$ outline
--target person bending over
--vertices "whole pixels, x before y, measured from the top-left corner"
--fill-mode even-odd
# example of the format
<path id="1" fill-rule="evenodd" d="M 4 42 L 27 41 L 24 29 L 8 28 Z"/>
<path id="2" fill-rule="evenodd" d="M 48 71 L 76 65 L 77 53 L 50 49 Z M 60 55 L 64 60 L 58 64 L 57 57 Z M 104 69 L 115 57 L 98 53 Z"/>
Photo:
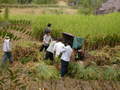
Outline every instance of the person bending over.
<path id="1" fill-rule="evenodd" d="M 61 77 L 65 77 L 64 76 L 68 71 L 68 66 L 73 52 L 73 49 L 71 47 L 69 42 L 67 42 L 65 47 L 63 49 L 62 47 L 61 53 L 62 51 L 61 62 Z"/>
<path id="2" fill-rule="evenodd" d="M 59 57 L 61 53 L 61 51 L 65 46 L 62 42 L 62 40 L 64 39 L 61 38 L 57 39 L 57 42 L 54 46 L 55 57 Z"/>
<path id="3" fill-rule="evenodd" d="M 43 44 L 41 48 L 40 47 L 40 51 L 46 50 L 44 51 L 46 51 L 51 41 L 52 41 L 51 34 L 49 31 L 48 33 L 46 33 L 43 37 Z"/>
<path id="4" fill-rule="evenodd" d="M 53 39 L 50 44 L 48 48 L 47 49 L 45 57 L 46 60 L 49 59 L 53 61 L 54 59 L 54 48 L 53 50 L 55 43 L 56 45 L 56 39 Z"/>

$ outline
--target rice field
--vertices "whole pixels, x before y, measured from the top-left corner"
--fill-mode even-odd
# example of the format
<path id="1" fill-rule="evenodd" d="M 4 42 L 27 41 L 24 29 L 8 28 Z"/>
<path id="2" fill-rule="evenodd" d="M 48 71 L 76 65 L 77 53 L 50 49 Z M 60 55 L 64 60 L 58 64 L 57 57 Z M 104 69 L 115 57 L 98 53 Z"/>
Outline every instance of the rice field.
<path id="1" fill-rule="evenodd" d="M 37 89 L 41 86 L 43 86 L 40 81 L 43 80 L 50 80 L 44 83 L 50 83 L 48 86 L 57 88 L 57 81 L 59 85 L 61 82 L 60 76 L 60 72 L 56 66 L 60 66 L 60 59 L 58 64 L 57 60 L 52 66 L 50 61 L 47 62 L 43 60 L 43 54 L 38 51 L 40 44 L 40 42 L 39 42 L 34 39 L 34 42 L 32 39 L 28 40 L 29 37 L 25 40 L 26 35 L 36 39 L 39 40 L 39 38 L 43 35 L 43 31 L 47 24 L 48 23 L 52 23 L 52 35 L 56 37 L 60 36 L 62 32 L 67 32 L 72 34 L 76 36 L 82 37 L 86 39 L 85 47 L 90 49 L 94 49 L 96 50 L 90 51 L 87 52 L 91 55 L 87 62 L 87 57 L 84 66 L 83 66 L 78 62 L 71 62 L 69 66 L 69 71 L 68 76 L 71 78 L 62 82 L 62 86 L 65 82 L 68 83 L 68 86 L 67 88 L 71 86 L 69 81 L 69 84 L 67 80 L 76 80 L 73 82 L 77 83 L 78 86 L 79 87 L 74 90 L 78 90 L 78 88 L 86 88 L 88 87 L 97 90 L 97 88 L 103 89 L 105 87 L 106 89 L 110 87 L 111 88 L 116 88 L 116 90 L 119 90 L 120 72 L 119 68 L 120 64 L 120 58 L 119 54 L 120 48 L 116 45 L 120 45 L 120 28 L 119 30 L 120 24 L 120 13 L 112 13 L 112 14 L 97 16 L 91 15 L 87 16 L 83 15 L 47 15 L 49 14 L 42 15 L 36 16 L 38 15 L 16 15 L 18 16 L 10 15 L 9 22 L 11 23 L 7 26 L 0 29 L 0 37 L 4 37 L 7 32 L 12 34 L 10 35 L 12 35 L 14 39 L 12 39 L 16 41 L 19 40 L 15 38 L 21 37 L 19 38 L 22 42 L 17 43 L 18 46 L 15 47 L 13 51 L 15 62 L 14 66 L 6 65 L 6 68 L 0 67 L 0 90 L 15 90 L 19 89 L 23 90 L 32 90 Z M 95 49 L 101 47 L 99 48 L 105 47 L 105 45 L 116 46 L 114 48 L 108 47 L 99 50 Z M 78 84 L 79 79 L 81 84 Z M 18 33 L 17 35 L 15 32 L 16 30 Z M 86 80 L 86 82 L 84 81 L 80 81 L 82 80 Z M 102 80 L 105 83 L 101 83 Z M 22 38 L 23 34 L 25 36 Z M 52 81 L 54 80 L 52 79 L 58 79 L 56 80 Z M 8 81 L 10 82 L 6 82 L 6 80 Z M 58 90 L 60 89 L 56 89 L 54 90 Z M 1 33 L 3 31 L 5 32 Z M 99 84 L 100 81 L 100 86 Z M 35 87 L 34 89 L 32 88 Z M 49 89 L 52 90 L 54 89 Z M 74 89 L 69 89 L 72 90 Z"/>
<path id="2" fill-rule="evenodd" d="M 46 14 L 38 15 L 27 15 L 29 14 L 23 15 L 15 15 L 17 16 L 11 15 L 10 17 L 10 21 L 14 21 L 12 23 L 16 24 L 20 24 L 25 25 L 23 24 L 31 22 L 32 36 L 37 39 L 39 40 L 41 38 L 42 40 L 43 32 L 44 28 L 46 27 L 47 23 L 51 23 L 52 25 L 52 35 L 53 37 L 57 37 L 61 36 L 61 33 L 64 32 L 70 33 L 76 36 L 78 36 L 86 39 L 85 45 L 86 49 L 99 49 L 107 45 L 112 46 L 120 45 L 120 28 L 119 30 L 120 24 L 120 13 L 111 13 L 113 14 L 101 15 L 96 16 L 94 15 L 59 15 L 55 15 L 49 14 L 51 15 Z M 22 22 L 16 22 L 18 21 L 24 21 Z"/>
<path id="3" fill-rule="evenodd" d="M 119 30 L 120 24 L 119 25 L 120 21 L 120 13 L 112 13 L 112 14 L 96 16 L 92 15 L 84 16 L 86 15 L 41 15 L 37 16 L 31 15 L 25 15 L 11 16 L 11 19 L 21 19 L 25 18 L 31 20 L 32 20 L 33 24 L 33 29 L 34 27 L 34 26 L 38 26 L 40 30 L 41 29 L 45 29 L 44 28 L 47 23 L 51 23 L 53 24 L 52 28 L 54 29 L 52 30 L 59 30 L 70 33 L 77 36 L 84 37 L 88 36 L 89 35 L 94 36 L 99 35 L 103 35 L 114 34 L 112 33 L 119 34 L 120 32 L 120 28 Z"/>

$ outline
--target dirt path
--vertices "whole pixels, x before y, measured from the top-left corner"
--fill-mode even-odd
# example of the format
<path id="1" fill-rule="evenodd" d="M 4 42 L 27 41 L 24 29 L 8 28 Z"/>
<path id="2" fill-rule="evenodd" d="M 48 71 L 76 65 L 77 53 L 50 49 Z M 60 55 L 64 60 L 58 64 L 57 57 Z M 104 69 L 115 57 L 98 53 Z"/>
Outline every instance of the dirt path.
<path id="1" fill-rule="evenodd" d="M 77 9 L 73 9 L 65 5 L 67 4 L 65 3 L 60 3 L 60 7 L 47 7 L 33 8 L 9 8 L 9 11 L 11 15 L 23 15 L 27 14 L 31 15 L 35 14 L 33 15 L 47 14 L 57 14 L 56 11 L 61 12 L 61 11 L 66 14 L 76 14 L 77 13 Z M 4 9 L 2 9 L 2 13 L 0 14 L 4 14 Z M 66 7 L 62 7 L 63 6 L 64 6 Z"/>

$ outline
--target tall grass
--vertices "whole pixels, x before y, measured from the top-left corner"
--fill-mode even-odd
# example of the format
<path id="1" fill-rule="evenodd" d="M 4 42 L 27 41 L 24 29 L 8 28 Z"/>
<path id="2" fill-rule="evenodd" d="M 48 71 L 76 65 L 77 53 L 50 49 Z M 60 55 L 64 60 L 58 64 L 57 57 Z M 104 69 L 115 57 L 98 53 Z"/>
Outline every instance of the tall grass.
<path id="1" fill-rule="evenodd" d="M 26 15 L 22 16 L 12 17 L 12 19 L 21 19 L 26 18 L 31 20 L 32 22 L 33 31 L 33 35 L 34 37 L 39 39 L 42 34 L 42 33 L 44 29 L 48 23 L 52 23 L 53 36 L 59 36 L 61 32 L 67 32 L 72 34 L 76 36 L 82 37 L 88 39 L 89 46 L 91 46 L 95 44 L 96 46 L 90 48 L 93 48 L 98 47 L 100 41 L 101 46 L 103 46 L 109 44 L 112 46 L 116 45 L 116 43 L 117 41 L 117 44 L 120 44 L 120 28 L 119 30 L 120 24 L 120 13 L 113 13 L 111 14 L 103 15 L 99 16 L 89 15 L 51 15 L 41 15 L 37 16 L 31 15 Z M 111 45 L 109 42 L 115 43 L 115 44 Z"/>
<path id="2" fill-rule="evenodd" d="M 32 15 L 22 15 L 12 16 L 9 18 L 14 19 L 25 19 L 25 18 L 33 21 L 33 27 L 34 29 L 34 25 L 37 24 L 39 28 L 44 28 L 47 23 L 51 23 L 53 24 L 52 28 L 55 30 L 62 30 L 66 32 L 68 32 L 74 35 L 78 36 L 85 37 L 89 35 L 94 36 L 103 34 L 102 35 L 117 33 L 118 35 L 120 31 L 119 26 L 120 28 L 120 20 L 119 16 L 120 18 L 120 13 L 114 13 L 110 14 L 97 16 L 91 15 L 51 15 L 53 14 L 49 15 L 43 15 L 45 14 L 37 16 L 36 14 L 36 16 Z M 40 25 L 42 26 L 39 26 Z"/>
<path id="3" fill-rule="evenodd" d="M 40 64 L 39 64 L 35 67 L 33 68 L 33 72 L 36 77 L 41 80 L 46 80 L 55 79 L 53 80 L 58 79 L 59 79 L 59 73 L 55 67 L 44 64 L 46 63 L 40 62 Z"/>
<path id="4" fill-rule="evenodd" d="M 76 36 L 82 37 L 87 39 L 87 43 L 89 43 L 85 45 L 86 48 L 93 49 L 100 48 L 106 45 L 114 46 L 120 44 L 120 29 L 119 31 L 120 24 L 119 26 L 120 20 L 120 15 L 119 13 L 116 13 L 112 14 L 99 16 L 89 15 L 90 16 L 78 15 L 42 15 L 35 18 L 33 25 L 33 35 L 36 37 L 40 36 L 42 31 L 44 30 L 46 24 L 48 23 L 52 23 L 53 25 L 53 33 L 56 32 L 54 35 L 54 36 L 61 32 L 67 32 L 72 34 Z"/>
<path id="5" fill-rule="evenodd" d="M 119 13 L 116 13 L 107 15 L 100 16 L 96 16 L 92 15 L 88 16 L 80 15 L 41 15 L 39 16 L 33 21 L 37 22 L 32 24 L 36 24 L 40 23 L 38 24 L 42 25 L 37 27 L 45 28 L 43 27 L 48 23 L 52 23 L 53 25 L 53 29 L 56 30 L 62 30 L 66 32 L 68 32 L 74 35 L 78 36 L 85 37 L 89 35 L 93 36 L 100 35 L 112 34 L 114 33 L 118 34 L 120 32 L 119 28 L 120 26 L 119 22 L 120 24 L 120 15 Z"/>
<path id="6" fill-rule="evenodd" d="M 88 80 L 109 80 L 120 81 L 120 70 L 119 69 L 115 69 L 111 67 L 108 67 L 104 68 L 106 67 L 102 68 L 97 66 L 90 66 L 86 67 L 82 65 L 75 63 L 70 63 L 69 68 L 69 72 L 68 73 L 71 77 L 79 79 Z"/>

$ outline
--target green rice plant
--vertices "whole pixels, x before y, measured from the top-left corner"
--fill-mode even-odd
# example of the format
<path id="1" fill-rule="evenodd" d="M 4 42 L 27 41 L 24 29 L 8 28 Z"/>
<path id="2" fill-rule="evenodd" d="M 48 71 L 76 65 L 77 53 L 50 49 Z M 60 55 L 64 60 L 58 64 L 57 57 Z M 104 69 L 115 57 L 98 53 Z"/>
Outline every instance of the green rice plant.
<path id="1" fill-rule="evenodd" d="M 44 29 L 48 23 L 51 23 L 52 25 L 52 35 L 53 37 L 57 37 L 61 36 L 61 33 L 64 32 L 70 33 L 76 36 L 81 37 L 86 39 L 87 45 L 85 43 L 85 49 L 99 49 L 105 46 L 106 45 L 112 46 L 119 45 L 120 43 L 120 38 L 119 31 L 120 33 L 119 27 L 120 25 L 118 24 L 120 21 L 120 14 L 118 13 L 114 13 L 110 14 L 98 16 L 90 15 L 56 15 L 46 15 L 48 14 L 36 16 L 30 15 L 25 15 L 11 16 L 11 19 L 14 20 L 24 20 L 25 17 L 25 20 L 28 20 L 32 22 L 32 36 L 37 39 L 39 40 L 41 39 L 42 41 L 43 33 Z"/>
<path id="2" fill-rule="evenodd" d="M 15 20 L 9 20 L 10 23 L 16 25 L 14 24 L 19 25 L 31 25 L 31 21 L 29 20 L 23 19 L 19 19 L 19 18 Z"/>
<path id="3" fill-rule="evenodd" d="M 61 61 L 60 57 L 56 57 L 54 61 L 55 64 L 60 64 L 61 62 Z"/>
<path id="4" fill-rule="evenodd" d="M 68 71 L 69 69 L 68 73 L 71 77 L 75 77 L 76 73 L 78 72 L 79 64 L 73 63 L 69 63 Z M 79 67 L 83 70 L 85 68 L 82 66 Z"/>
<path id="5" fill-rule="evenodd" d="M 32 58 L 30 57 L 22 57 L 20 60 L 21 63 L 24 64 L 28 63 L 28 62 L 32 61 Z"/>
<path id="6" fill-rule="evenodd" d="M 59 77 L 59 73 L 56 69 L 55 67 L 46 65 L 45 63 L 41 62 L 33 69 L 35 73 L 35 76 L 41 80 L 48 80 L 53 79 L 51 80 L 55 79 L 58 79 Z"/>
<path id="7" fill-rule="evenodd" d="M 69 75 L 73 78 L 75 78 L 85 80 L 112 80 L 119 81 L 120 79 L 120 70 L 118 69 L 114 69 L 110 67 L 106 67 L 108 68 L 104 67 L 93 66 L 91 65 L 86 67 L 80 64 L 74 63 L 70 63 L 69 68 L 69 70 L 68 75 Z"/>
<path id="8" fill-rule="evenodd" d="M 9 8 L 7 6 L 5 9 L 4 17 L 7 21 L 9 18 Z"/>
<path id="9" fill-rule="evenodd" d="M 110 67 L 109 67 L 107 68 L 106 68 L 103 74 L 104 78 L 104 80 L 112 80 L 119 81 L 120 79 L 120 70 L 118 70 L 120 69 L 116 70 Z"/>
<path id="10" fill-rule="evenodd" d="M 51 4 L 56 3 L 56 0 L 33 0 L 33 3 L 38 4 Z"/>
<path id="11" fill-rule="evenodd" d="M 49 65 L 53 65 L 53 61 L 49 60 L 44 60 L 45 64 Z"/>
<path id="12" fill-rule="evenodd" d="M 115 14 L 110 14 L 102 16 L 95 16 L 91 15 L 87 16 L 81 15 L 46 15 L 36 16 L 36 17 L 33 21 L 33 35 L 34 37 L 39 39 L 42 33 L 43 34 L 44 29 L 49 22 L 53 24 L 52 28 L 53 32 L 52 31 L 53 35 L 58 36 L 60 36 L 55 33 L 54 32 L 59 32 L 57 33 L 61 34 L 61 32 L 67 32 L 72 34 L 76 36 L 80 36 L 81 37 L 89 39 L 87 40 L 90 45 L 90 47 L 88 46 L 86 46 L 92 49 L 101 48 L 103 46 L 108 45 L 113 46 L 120 42 L 119 40 L 120 36 L 118 33 L 119 33 L 119 24 L 118 24 L 120 21 L 119 17 L 119 13 L 113 13 Z M 86 37 L 89 36 L 89 38 Z"/>
<path id="13" fill-rule="evenodd" d="M 84 66 L 79 64 L 71 63 L 69 67 L 69 71 L 70 70 L 68 74 L 70 74 L 72 77 L 85 80 L 98 80 L 100 77 L 100 73 L 101 75 L 100 70 L 100 69 L 94 66 L 84 67 Z"/>
<path id="14" fill-rule="evenodd" d="M 3 19 L 2 15 L 0 15 L 0 22 L 4 21 L 4 17 Z"/>

